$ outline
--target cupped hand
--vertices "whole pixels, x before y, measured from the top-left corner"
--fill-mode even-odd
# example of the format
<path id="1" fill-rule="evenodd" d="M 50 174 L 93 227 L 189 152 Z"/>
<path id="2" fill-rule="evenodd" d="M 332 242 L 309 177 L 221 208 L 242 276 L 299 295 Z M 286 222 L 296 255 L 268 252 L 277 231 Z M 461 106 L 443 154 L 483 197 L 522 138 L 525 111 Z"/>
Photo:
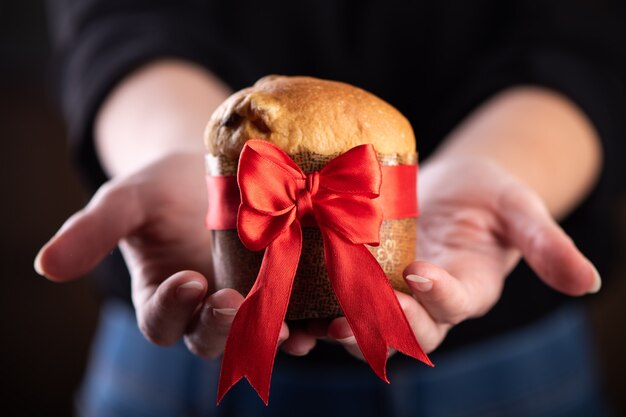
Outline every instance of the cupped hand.
<path id="1" fill-rule="evenodd" d="M 568 295 L 576 296 L 599 291 L 601 281 L 596 269 L 579 251 L 572 241 L 556 223 L 537 194 L 496 164 L 487 160 L 457 158 L 438 161 L 421 169 L 419 182 L 420 212 L 417 240 L 417 260 L 406 267 L 404 275 L 413 295 L 396 292 L 400 303 L 424 351 L 431 352 L 443 341 L 451 327 L 467 319 L 481 316 L 490 310 L 500 297 L 506 277 L 522 256 L 543 282 L 554 289 Z M 332 321 L 328 330 L 331 337 L 339 341 L 354 356 L 363 358 L 345 317 Z"/>
<path id="2" fill-rule="evenodd" d="M 84 209 L 73 215 L 41 250 L 35 261 L 37 271 L 51 280 L 61 282 L 81 277 L 91 270 L 119 244 L 131 276 L 132 296 L 140 329 L 149 340 L 160 345 L 171 345 L 183 336 L 189 349 L 197 355 L 213 358 L 222 352 L 229 329 L 243 296 L 230 288 L 215 292 L 211 270 L 211 235 L 204 225 L 207 201 L 202 156 L 194 154 L 177 154 L 165 157 L 130 175 L 116 178 L 103 185 Z M 310 349 L 315 342 L 315 338 L 297 331 L 286 345 L 286 350 L 298 354 Z M 289 328 L 284 323 L 280 334 L 281 342 L 289 338 Z"/>

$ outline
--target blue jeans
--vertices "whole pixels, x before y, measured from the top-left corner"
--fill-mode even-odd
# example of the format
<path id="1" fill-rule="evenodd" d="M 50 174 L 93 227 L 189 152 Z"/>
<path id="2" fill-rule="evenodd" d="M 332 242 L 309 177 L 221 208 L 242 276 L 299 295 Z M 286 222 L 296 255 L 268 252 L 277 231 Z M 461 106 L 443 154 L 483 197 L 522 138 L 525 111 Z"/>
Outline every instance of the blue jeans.
<path id="1" fill-rule="evenodd" d="M 604 403 L 594 365 L 594 355 L 586 317 L 582 309 L 570 306 L 562 308 L 543 320 L 519 330 L 467 348 L 438 355 L 435 368 L 429 368 L 416 361 L 389 369 L 390 386 L 380 381 L 366 365 L 347 368 L 286 366 L 277 360 L 271 384 L 269 408 L 265 406 L 245 381 L 238 384 L 229 392 L 220 406 L 215 405 L 219 361 L 205 361 L 189 353 L 182 342 L 166 349 L 148 343 L 139 332 L 132 311 L 121 303 L 109 303 L 103 308 L 99 330 L 94 342 L 91 361 L 76 402 L 79 415 L 87 417 L 115 417 L 242 416 L 360 416 L 496 417 L 521 416 L 610 416 Z"/>

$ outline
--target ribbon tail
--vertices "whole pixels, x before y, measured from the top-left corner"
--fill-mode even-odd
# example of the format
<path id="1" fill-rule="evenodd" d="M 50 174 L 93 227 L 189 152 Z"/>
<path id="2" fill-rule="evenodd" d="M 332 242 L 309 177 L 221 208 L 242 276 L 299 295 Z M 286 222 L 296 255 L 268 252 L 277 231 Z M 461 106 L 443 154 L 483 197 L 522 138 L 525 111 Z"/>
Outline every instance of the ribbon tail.
<path id="1" fill-rule="evenodd" d="M 281 327 L 285 317 L 302 246 L 302 235 L 299 222 L 296 220 L 267 247 L 260 270 L 254 285 L 236 314 L 228 335 L 223 356 L 218 389 L 217 402 L 219 405 L 225 394 L 244 376 L 267 406 L 268 403 L 270 382 Z"/>
<path id="2" fill-rule="evenodd" d="M 386 365 L 389 347 L 393 347 L 405 354 L 421 361 L 430 366 L 434 366 L 419 344 L 399 303 L 392 287 L 384 272 L 374 257 L 364 245 L 353 244 L 331 230 L 325 230 L 323 234 L 325 258 L 331 284 L 341 307 L 364 357 L 372 369 L 382 380 L 389 383 L 386 374 Z"/>

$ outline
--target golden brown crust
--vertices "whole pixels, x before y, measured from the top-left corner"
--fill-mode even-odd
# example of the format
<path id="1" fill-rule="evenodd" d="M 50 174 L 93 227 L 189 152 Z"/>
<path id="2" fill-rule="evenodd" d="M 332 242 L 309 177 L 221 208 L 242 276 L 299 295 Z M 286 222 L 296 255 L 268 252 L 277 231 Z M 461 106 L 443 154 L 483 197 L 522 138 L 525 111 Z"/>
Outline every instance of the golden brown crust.
<path id="1" fill-rule="evenodd" d="M 291 155 L 305 151 L 326 155 L 342 153 L 355 146 L 370 142 L 380 154 L 411 154 L 415 152 L 415 139 L 410 123 L 398 110 L 379 98 L 361 89 L 344 83 L 307 77 L 291 77 L 271 75 L 261 79 L 253 86 L 234 93 L 212 115 L 205 131 L 205 142 L 209 153 L 236 159 L 246 141 L 253 138 L 269 140 Z"/>

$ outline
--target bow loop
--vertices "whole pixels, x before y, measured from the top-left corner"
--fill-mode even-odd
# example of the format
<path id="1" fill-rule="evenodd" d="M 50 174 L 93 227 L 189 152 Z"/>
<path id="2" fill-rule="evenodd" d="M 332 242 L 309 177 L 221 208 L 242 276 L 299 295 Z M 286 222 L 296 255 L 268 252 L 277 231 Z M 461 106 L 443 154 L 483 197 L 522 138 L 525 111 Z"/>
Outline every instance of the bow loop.
<path id="1" fill-rule="evenodd" d="M 314 209 L 317 222 L 321 228 L 325 227 L 330 228 L 350 242 L 354 244 L 360 244 L 379 245 L 379 234 L 382 221 L 382 211 L 378 204 L 374 204 L 374 201 L 366 197 L 353 195 L 348 198 L 338 197 L 328 198 L 321 203 L 317 201 Z"/>
<path id="2" fill-rule="evenodd" d="M 306 178 L 304 174 L 296 164 L 283 152 L 270 143 L 258 140 L 248 141 L 241 153 L 237 178 L 241 194 L 242 203 L 260 213 L 272 216 L 280 216 L 293 207 L 297 198 L 298 182 Z"/>
<path id="3" fill-rule="evenodd" d="M 325 167 L 320 171 L 320 187 L 334 193 L 351 194 L 356 194 L 371 198 L 375 198 L 379 196 L 382 179 L 381 169 L 373 145 L 369 144 L 357 146 L 340 155 L 327 163 Z"/>
<path id="4" fill-rule="evenodd" d="M 295 219 L 296 211 L 292 209 L 281 215 L 277 216 L 271 216 L 263 214 L 245 205 L 241 205 L 238 214 L 238 234 L 241 241 L 245 247 L 252 251 L 259 251 L 265 248 L 289 227 L 289 226 Z"/>

